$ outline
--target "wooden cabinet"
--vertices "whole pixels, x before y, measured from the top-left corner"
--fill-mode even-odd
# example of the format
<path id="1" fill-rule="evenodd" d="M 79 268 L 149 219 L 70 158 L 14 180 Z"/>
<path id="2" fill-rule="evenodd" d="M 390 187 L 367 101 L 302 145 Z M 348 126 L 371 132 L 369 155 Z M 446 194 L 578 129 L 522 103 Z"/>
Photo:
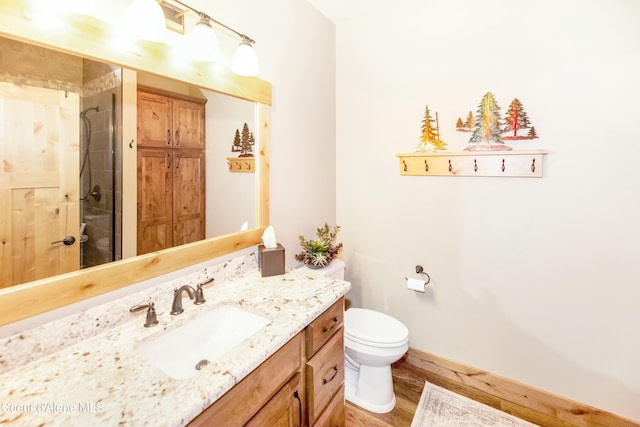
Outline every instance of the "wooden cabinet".
<path id="1" fill-rule="evenodd" d="M 203 101 L 190 101 L 138 90 L 138 101 L 137 202 L 138 206 L 137 231 L 137 253 L 142 254 L 205 239 L 205 162 L 204 105 Z"/>
<path id="2" fill-rule="evenodd" d="M 213 426 L 284 427 L 305 427 L 309 426 L 336 427 L 343 427 L 345 422 L 344 395 L 344 356 L 343 323 L 344 297 L 334 304 L 251 373 L 189 423 L 189 427 Z"/>
<path id="3" fill-rule="evenodd" d="M 225 426 L 229 427 L 249 425 L 254 426 L 302 426 L 304 410 L 304 383 L 302 379 L 304 372 L 303 368 L 304 352 L 304 333 L 301 332 L 289 341 L 284 346 L 203 412 L 188 425 L 192 427 L 209 426 Z"/>
<path id="4" fill-rule="evenodd" d="M 138 147 L 180 148 L 205 149 L 205 100 L 188 99 L 178 98 L 174 96 L 150 92 L 152 89 L 146 88 L 138 91 L 137 109 L 138 133 Z"/>
<path id="5" fill-rule="evenodd" d="M 306 328 L 306 354 L 307 358 L 306 371 L 307 408 L 309 426 L 343 426 L 345 421 L 344 404 L 344 336 L 343 331 L 344 299 L 342 298 L 322 314 Z"/>
<path id="6" fill-rule="evenodd" d="M 260 411 L 255 415 L 251 419 L 246 425 L 246 427 L 263 427 L 267 426 L 274 427 L 303 427 L 303 405 L 302 401 L 304 384 L 302 382 L 302 374 L 296 373 L 293 378 L 278 391 L 274 397 L 270 399 Z"/>

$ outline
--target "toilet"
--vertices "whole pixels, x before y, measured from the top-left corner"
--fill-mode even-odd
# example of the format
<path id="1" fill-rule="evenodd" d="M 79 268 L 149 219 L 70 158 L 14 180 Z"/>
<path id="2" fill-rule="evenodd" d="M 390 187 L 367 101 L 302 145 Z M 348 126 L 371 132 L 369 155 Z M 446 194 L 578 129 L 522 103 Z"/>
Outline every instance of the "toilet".
<path id="1" fill-rule="evenodd" d="M 408 351 L 408 328 L 398 320 L 386 314 L 372 310 L 360 308 L 349 308 L 344 315 L 345 365 L 345 398 L 352 403 L 369 411 L 377 413 L 385 413 L 391 411 L 395 406 L 396 400 L 393 388 L 393 382 L 391 370 L 391 364 L 400 359 Z M 344 280 L 344 262 L 338 259 L 331 262 L 329 266 L 313 271 L 338 279 Z"/>

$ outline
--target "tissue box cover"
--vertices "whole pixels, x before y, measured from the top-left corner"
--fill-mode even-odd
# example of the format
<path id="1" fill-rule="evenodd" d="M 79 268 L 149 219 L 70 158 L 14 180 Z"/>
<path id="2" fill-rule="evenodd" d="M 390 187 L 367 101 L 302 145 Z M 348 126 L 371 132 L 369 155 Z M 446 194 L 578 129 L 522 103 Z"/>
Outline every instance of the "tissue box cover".
<path id="1" fill-rule="evenodd" d="M 284 274 L 285 270 L 285 249 L 282 245 L 278 243 L 276 248 L 266 248 L 263 244 L 259 245 L 259 266 L 262 277 L 266 277 L 271 276 Z"/>

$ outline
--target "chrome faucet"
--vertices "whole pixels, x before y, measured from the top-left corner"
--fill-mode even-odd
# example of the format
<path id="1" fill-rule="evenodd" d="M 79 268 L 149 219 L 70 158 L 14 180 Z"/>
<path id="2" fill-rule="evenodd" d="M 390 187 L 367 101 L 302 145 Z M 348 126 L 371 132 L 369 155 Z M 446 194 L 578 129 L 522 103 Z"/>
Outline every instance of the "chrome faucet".
<path id="1" fill-rule="evenodd" d="M 178 289 L 174 289 L 174 297 L 170 314 L 175 315 L 181 314 L 184 311 L 182 305 L 182 294 L 185 290 L 188 294 L 190 299 L 193 300 L 195 299 L 194 304 L 198 305 L 204 303 L 205 301 L 201 291 L 197 293 L 192 286 L 188 285 L 184 285 Z"/>

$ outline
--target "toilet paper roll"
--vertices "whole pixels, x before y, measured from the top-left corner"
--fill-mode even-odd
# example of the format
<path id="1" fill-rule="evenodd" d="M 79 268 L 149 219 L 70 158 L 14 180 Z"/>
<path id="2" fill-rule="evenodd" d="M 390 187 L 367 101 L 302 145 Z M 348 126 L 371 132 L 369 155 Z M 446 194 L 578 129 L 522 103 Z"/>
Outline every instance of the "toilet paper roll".
<path id="1" fill-rule="evenodd" d="M 407 278 L 407 286 L 409 290 L 411 290 L 419 292 L 425 292 L 426 283 L 425 280 L 414 278 Z"/>

